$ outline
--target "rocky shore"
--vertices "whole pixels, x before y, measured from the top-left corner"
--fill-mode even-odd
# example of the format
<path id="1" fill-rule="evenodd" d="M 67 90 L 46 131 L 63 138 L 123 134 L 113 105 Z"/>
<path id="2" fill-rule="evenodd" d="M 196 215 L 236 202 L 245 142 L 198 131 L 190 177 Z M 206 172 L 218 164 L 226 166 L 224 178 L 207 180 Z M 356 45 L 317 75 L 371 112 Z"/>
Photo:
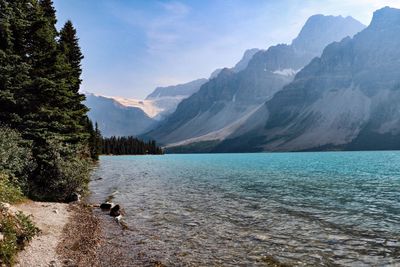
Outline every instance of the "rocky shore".
<path id="1" fill-rule="evenodd" d="M 11 207 L 15 212 L 20 211 L 29 216 L 35 224 L 40 230 L 39 234 L 18 254 L 15 266 L 22 267 L 29 267 L 34 266 L 41 267 L 104 266 L 131 266 L 130 260 L 126 256 L 126 251 L 121 248 L 120 244 L 113 242 L 113 235 L 123 235 L 125 230 L 123 223 L 116 219 L 119 217 L 108 216 L 108 212 L 102 211 L 99 207 L 77 202 L 68 204 L 63 203 L 41 202 L 28 201 Z M 148 266 L 163 266 L 151 263 L 150 262 Z"/>
<path id="2" fill-rule="evenodd" d="M 100 246 L 100 236 L 101 230 L 97 218 L 93 215 L 91 207 L 87 207 L 83 204 L 73 204 L 42 202 L 29 201 L 24 203 L 12 206 L 17 211 L 21 211 L 25 214 L 30 216 L 36 226 L 40 229 L 40 233 L 32 240 L 24 250 L 20 252 L 17 258 L 15 266 L 24 267 L 35 266 L 40 267 L 83 266 L 100 266 L 97 260 L 97 250 Z"/>

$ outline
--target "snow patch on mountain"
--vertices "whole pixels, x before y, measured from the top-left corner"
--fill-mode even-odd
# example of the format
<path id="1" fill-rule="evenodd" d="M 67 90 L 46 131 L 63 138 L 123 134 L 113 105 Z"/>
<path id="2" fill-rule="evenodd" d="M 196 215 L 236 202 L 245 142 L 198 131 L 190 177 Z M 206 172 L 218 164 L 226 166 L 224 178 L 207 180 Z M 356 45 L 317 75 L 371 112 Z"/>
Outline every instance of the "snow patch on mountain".
<path id="1" fill-rule="evenodd" d="M 167 115 L 175 111 L 176 107 L 181 101 L 188 96 L 167 96 L 156 98 L 149 100 L 142 100 L 130 98 L 102 96 L 108 98 L 115 100 L 119 104 L 125 107 L 133 107 L 141 109 L 144 112 L 151 118 L 157 120 L 161 120 Z"/>
<path id="2" fill-rule="evenodd" d="M 145 112 L 148 116 L 152 118 L 156 117 L 159 113 L 163 111 L 161 108 L 157 106 L 155 102 L 151 100 L 141 100 L 128 98 L 116 97 L 109 97 L 105 96 L 105 97 L 113 99 L 119 103 L 120 104 L 127 107 L 132 107 L 139 108 Z"/>

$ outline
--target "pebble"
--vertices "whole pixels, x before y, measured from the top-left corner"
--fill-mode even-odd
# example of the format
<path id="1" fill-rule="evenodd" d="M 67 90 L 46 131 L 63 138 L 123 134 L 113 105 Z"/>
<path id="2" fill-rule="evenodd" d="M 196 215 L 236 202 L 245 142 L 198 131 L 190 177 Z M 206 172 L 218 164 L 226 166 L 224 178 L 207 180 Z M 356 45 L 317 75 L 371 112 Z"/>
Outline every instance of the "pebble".
<path id="1" fill-rule="evenodd" d="M 117 216 L 115 218 L 116 222 L 118 222 L 119 223 L 122 219 L 122 215 Z"/>
<path id="2" fill-rule="evenodd" d="M 187 226 L 194 227 L 199 226 L 199 223 L 193 222 L 189 222 L 184 224 Z"/>

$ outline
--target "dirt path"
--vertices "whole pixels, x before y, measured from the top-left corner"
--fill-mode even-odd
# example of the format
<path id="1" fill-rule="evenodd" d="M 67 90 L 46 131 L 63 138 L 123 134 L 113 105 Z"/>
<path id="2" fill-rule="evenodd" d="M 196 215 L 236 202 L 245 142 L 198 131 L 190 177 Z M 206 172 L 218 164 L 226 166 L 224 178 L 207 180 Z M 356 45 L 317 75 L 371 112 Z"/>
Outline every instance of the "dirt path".
<path id="1" fill-rule="evenodd" d="M 18 256 L 16 266 L 23 267 L 32 267 L 30 266 L 45 267 L 53 266 L 55 267 L 62 266 L 62 264 L 57 253 L 57 247 L 62 237 L 64 227 L 69 221 L 72 215 L 72 211 L 69 204 L 45 202 L 47 203 L 31 201 L 18 205 L 12 208 L 23 212 L 25 215 L 32 215 L 32 219 L 36 225 L 41 231 Z"/>

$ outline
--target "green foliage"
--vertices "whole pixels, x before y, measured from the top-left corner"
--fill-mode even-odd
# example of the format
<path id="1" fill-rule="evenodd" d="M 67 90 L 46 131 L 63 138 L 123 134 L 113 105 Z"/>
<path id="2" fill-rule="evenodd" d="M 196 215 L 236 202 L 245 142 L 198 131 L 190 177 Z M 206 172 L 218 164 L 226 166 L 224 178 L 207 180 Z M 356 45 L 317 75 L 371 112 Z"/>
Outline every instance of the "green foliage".
<path id="1" fill-rule="evenodd" d="M 0 208 L 0 231 L 4 236 L 2 241 L 0 241 L 0 265 L 4 265 L 9 266 L 13 265 L 16 256 L 18 251 L 23 249 L 26 244 L 39 232 L 39 229 L 35 227 L 29 217 L 25 215 L 20 212 L 14 215 L 10 214 L 8 211 L 1 207 Z"/>
<path id="2" fill-rule="evenodd" d="M 77 142 L 88 139 L 90 135 L 90 132 L 86 131 L 86 113 L 88 112 L 88 108 L 83 103 L 85 96 L 79 92 L 81 81 L 80 77 L 82 72 L 81 65 L 81 60 L 84 58 L 81 52 L 79 45 L 76 31 L 71 21 L 67 21 L 60 32 L 59 46 L 59 50 L 63 56 L 64 60 L 67 63 L 67 67 L 63 69 L 63 77 L 65 80 L 65 85 L 72 94 L 67 105 L 72 121 L 69 125 L 68 131 L 72 136 L 71 140 Z"/>
<path id="3" fill-rule="evenodd" d="M 89 134 L 90 132 L 89 142 L 90 154 L 92 159 L 94 160 L 98 160 L 101 153 L 101 147 L 102 137 L 97 123 L 95 124 L 95 128 L 93 128 L 93 124 L 92 123 L 88 118 L 87 123 L 87 127 Z"/>
<path id="4" fill-rule="evenodd" d="M 108 138 L 103 138 L 101 145 L 101 154 L 112 155 L 133 155 L 156 154 L 163 154 L 162 148 L 158 147 L 155 141 L 151 141 L 145 142 L 131 136 L 127 137 L 116 137 L 115 136 Z"/>
<path id="5" fill-rule="evenodd" d="M 2 173 L 12 177 L 18 177 L 20 185 L 25 184 L 29 173 L 35 168 L 35 164 L 32 153 L 31 148 L 31 141 L 24 140 L 19 133 L 15 130 L 0 126 L 0 173 Z"/>
<path id="6" fill-rule="evenodd" d="M 11 203 L 16 203 L 22 201 L 24 198 L 22 191 L 17 182 L 12 180 L 9 176 L 0 173 L 0 202 Z"/>
<path id="7" fill-rule="evenodd" d="M 16 215 L 17 220 L 20 228 L 22 229 L 21 234 L 17 235 L 17 240 L 19 244 L 24 244 L 27 242 L 31 241 L 34 236 L 40 231 L 35 225 L 30 218 L 30 217 L 19 211 Z"/>
<path id="8" fill-rule="evenodd" d="M 91 161 L 85 148 L 79 145 L 65 144 L 53 139 L 54 140 L 49 139 L 40 148 L 40 157 L 38 160 L 41 166 L 31 183 L 31 190 L 30 194 L 33 198 L 41 200 L 53 200 L 62 201 L 68 198 L 72 193 L 77 192 L 85 191 L 87 184 L 89 181 L 89 175 L 91 168 Z"/>
<path id="9" fill-rule="evenodd" d="M 0 121 L 12 129 L 0 128 L 0 173 L 7 175 L 8 179 L 3 179 L 2 183 L 16 190 L 20 188 L 26 193 L 36 198 L 51 200 L 63 200 L 74 191 L 85 187 L 88 180 L 90 158 L 97 159 L 98 151 L 96 143 L 91 140 L 92 135 L 96 138 L 100 135 L 88 122 L 87 114 L 88 109 L 82 103 L 85 98 L 79 91 L 81 80 L 81 62 L 83 58 L 72 22 L 68 21 L 59 33 L 56 27 L 57 18 L 52 0 L 0 0 Z"/>

